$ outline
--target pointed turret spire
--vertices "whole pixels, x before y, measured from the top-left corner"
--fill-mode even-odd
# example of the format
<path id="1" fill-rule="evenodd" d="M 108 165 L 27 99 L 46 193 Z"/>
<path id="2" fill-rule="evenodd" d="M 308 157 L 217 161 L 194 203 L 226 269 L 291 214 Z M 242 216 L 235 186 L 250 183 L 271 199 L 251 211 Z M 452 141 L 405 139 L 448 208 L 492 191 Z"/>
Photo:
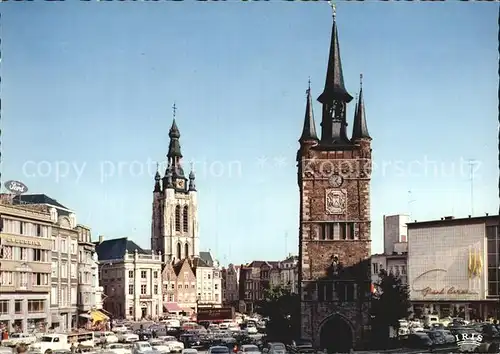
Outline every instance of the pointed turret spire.
<path id="1" fill-rule="evenodd" d="M 195 175 L 194 170 L 193 163 L 191 163 L 191 170 L 189 174 L 189 191 L 196 191 L 195 179 Z"/>
<path id="2" fill-rule="evenodd" d="M 159 165 L 157 162 L 157 167 L 156 171 L 155 178 L 154 192 L 157 193 L 157 192 L 161 192 L 161 187 L 160 183 L 161 177 L 159 171 Z"/>
<path id="3" fill-rule="evenodd" d="M 310 83 L 311 83 L 309 78 L 308 84 L 308 88 L 306 91 L 307 98 L 305 115 L 303 129 L 302 134 L 298 142 L 312 141 L 316 141 L 318 140 L 314 118 L 313 111 L 311 91 Z"/>
<path id="4" fill-rule="evenodd" d="M 333 13 L 332 30 L 329 57 L 324 92 L 318 97 L 318 101 L 324 104 L 331 104 L 335 100 L 337 100 L 349 103 L 353 98 L 346 90 L 344 82 L 340 53 L 337 27 L 336 22 L 336 9 L 334 4 L 330 2 Z"/>
<path id="5" fill-rule="evenodd" d="M 172 168 L 170 165 L 166 168 L 165 175 L 163 178 L 163 189 L 173 188 L 173 179 Z"/>
<path id="6" fill-rule="evenodd" d="M 366 121 L 365 108 L 363 95 L 362 82 L 363 76 L 364 75 L 360 74 L 360 88 L 358 102 L 356 108 L 353 126 L 352 140 L 359 139 L 371 139 L 368 130 Z"/>
<path id="7" fill-rule="evenodd" d="M 317 99 L 323 104 L 321 128 L 321 145 L 347 145 L 351 143 L 346 132 L 347 123 L 346 118 L 346 109 L 347 105 L 353 98 L 346 90 L 344 82 L 340 53 L 335 11 L 335 5 L 330 2 L 333 12 L 332 30 L 329 57 L 325 85 L 323 92 Z"/>

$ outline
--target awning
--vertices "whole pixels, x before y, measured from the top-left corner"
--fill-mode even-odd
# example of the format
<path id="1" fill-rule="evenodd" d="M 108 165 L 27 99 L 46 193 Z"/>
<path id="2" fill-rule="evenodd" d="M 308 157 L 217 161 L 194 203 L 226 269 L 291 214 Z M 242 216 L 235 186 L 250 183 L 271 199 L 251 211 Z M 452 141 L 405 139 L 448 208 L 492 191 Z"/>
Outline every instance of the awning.
<path id="1" fill-rule="evenodd" d="M 165 305 L 164 306 L 167 311 L 171 313 L 174 312 L 180 312 L 184 311 L 182 309 L 177 303 L 173 302 L 167 302 L 163 304 Z"/>
<path id="2" fill-rule="evenodd" d="M 99 322 L 105 321 L 109 319 L 109 317 L 105 315 L 105 314 L 100 311 L 91 311 L 90 315 L 91 317 L 93 322 Z"/>
<path id="3" fill-rule="evenodd" d="M 81 313 L 83 314 L 78 315 L 83 318 L 92 319 L 92 316 L 89 314 Z"/>

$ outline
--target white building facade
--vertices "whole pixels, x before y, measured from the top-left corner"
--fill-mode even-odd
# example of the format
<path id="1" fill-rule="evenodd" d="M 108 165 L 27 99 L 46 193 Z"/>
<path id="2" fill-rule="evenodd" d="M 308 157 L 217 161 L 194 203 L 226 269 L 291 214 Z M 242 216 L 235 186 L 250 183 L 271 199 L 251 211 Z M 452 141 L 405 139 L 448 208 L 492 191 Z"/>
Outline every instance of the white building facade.
<path id="1" fill-rule="evenodd" d="M 224 304 L 229 305 L 237 306 L 239 299 L 239 270 L 240 266 L 237 266 L 233 264 L 229 264 L 227 268 L 223 270 L 223 278 L 222 282 L 223 290 L 223 300 Z"/>
<path id="2" fill-rule="evenodd" d="M 293 293 L 298 293 L 298 256 L 290 256 L 280 263 L 280 278 L 282 286 L 289 289 Z"/>
<path id="3" fill-rule="evenodd" d="M 195 269 L 196 275 L 196 279 L 197 299 L 198 307 L 203 306 L 218 307 L 222 307 L 222 286 L 221 271 L 216 261 L 212 267 L 202 261 L 197 264 Z"/>
<path id="4" fill-rule="evenodd" d="M 136 244 L 126 238 L 115 239 L 104 241 L 102 235 L 96 247 L 99 261 L 99 281 L 102 286 L 105 298 L 103 308 L 117 319 L 139 320 L 144 319 L 157 319 L 163 315 L 162 288 L 162 255 L 152 253 L 141 248 Z"/>
<path id="5" fill-rule="evenodd" d="M 482 217 L 459 219 L 451 217 L 446 217 L 436 221 L 408 223 L 408 249 L 409 253 L 408 264 L 408 280 L 410 295 L 415 315 L 434 314 L 441 316 L 461 317 L 467 319 L 484 319 L 492 315 L 492 306 L 497 306 L 488 295 L 488 261 L 486 230 L 489 223 L 498 223 L 498 217 Z M 498 249 L 495 254 L 490 260 L 498 258 Z"/>

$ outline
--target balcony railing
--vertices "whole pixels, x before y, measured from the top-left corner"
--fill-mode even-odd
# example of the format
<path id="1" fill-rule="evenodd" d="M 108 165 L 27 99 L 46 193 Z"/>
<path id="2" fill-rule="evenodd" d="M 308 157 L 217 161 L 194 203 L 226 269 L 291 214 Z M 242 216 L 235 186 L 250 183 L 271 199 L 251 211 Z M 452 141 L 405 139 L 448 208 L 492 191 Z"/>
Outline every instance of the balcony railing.
<path id="1" fill-rule="evenodd" d="M 130 260 L 134 260 L 137 255 L 137 259 L 142 260 L 149 260 L 160 261 L 162 260 L 162 256 L 161 255 L 151 254 L 139 254 L 129 253 L 125 255 L 125 259 Z"/>

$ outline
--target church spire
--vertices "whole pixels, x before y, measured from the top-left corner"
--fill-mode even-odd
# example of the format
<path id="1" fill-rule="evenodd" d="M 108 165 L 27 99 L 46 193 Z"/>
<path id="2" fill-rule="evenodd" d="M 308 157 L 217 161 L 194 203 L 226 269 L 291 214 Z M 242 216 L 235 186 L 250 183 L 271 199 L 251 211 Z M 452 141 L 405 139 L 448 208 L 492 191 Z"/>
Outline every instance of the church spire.
<path id="1" fill-rule="evenodd" d="M 180 132 L 177 126 L 176 121 L 176 114 L 177 108 L 175 102 L 172 107 L 173 111 L 173 119 L 171 127 L 169 131 L 169 135 L 170 141 L 169 148 L 167 156 L 170 159 L 168 160 L 177 158 L 178 159 L 182 158 L 182 156 L 180 144 L 179 140 L 180 138 Z"/>
<path id="2" fill-rule="evenodd" d="M 333 10 L 332 30 L 329 56 L 325 86 L 322 94 L 318 97 L 318 101 L 323 104 L 322 119 L 321 144 L 326 145 L 331 145 L 335 144 L 342 145 L 346 145 L 350 143 L 346 131 L 347 124 L 346 119 L 346 106 L 353 98 L 347 91 L 345 87 L 339 47 L 338 32 L 336 22 L 335 4 L 330 3 Z"/>
<path id="3" fill-rule="evenodd" d="M 173 106 L 173 121 L 169 133 L 170 140 L 168 154 L 167 153 L 168 163 L 168 167 L 172 171 L 173 180 L 177 177 L 184 177 L 184 172 L 181 165 L 180 161 L 183 156 L 181 152 L 180 140 L 180 132 L 177 126 L 176 121 L 176 114 L 177 108 L 175 102 Z"/>
<path id="4" fill-rule="evenodd" d="M 322 94 L 318 97 L 318 101 L 324 104 L 332 103 L 335 100 L 337 100 L 349 103 L 353 98 L 347 91 L 345 87 L 339 45 L 338 32 L 336 22 L 336 11 L 334 3 L 330 3 L 333 13 L 332 30 L 329 56 L 325 86 Z"/>
<path id="5" fill-rule="evenodd" d="M 314 119 L 312 101 L 310 85 L 311 83 L 309 78 L 308 87 L 306 92 L 307 98 L 305 115 L 303 129 L 302 134 L 298 142 L 313 141 L 317 141 L 318 139 L 316 131 L 315 123 Z"/>
<path id="6" fill-rule="evenodd" d="M 352 140 L 361 139 L 371 139 L 368 130 L 366 121 L 365 108 L 363 95 L 362 82 L 363 76 L 364 75 L 360 74 L 360 87 L 359 96 L 356 108 L 353 125 Z"/>

